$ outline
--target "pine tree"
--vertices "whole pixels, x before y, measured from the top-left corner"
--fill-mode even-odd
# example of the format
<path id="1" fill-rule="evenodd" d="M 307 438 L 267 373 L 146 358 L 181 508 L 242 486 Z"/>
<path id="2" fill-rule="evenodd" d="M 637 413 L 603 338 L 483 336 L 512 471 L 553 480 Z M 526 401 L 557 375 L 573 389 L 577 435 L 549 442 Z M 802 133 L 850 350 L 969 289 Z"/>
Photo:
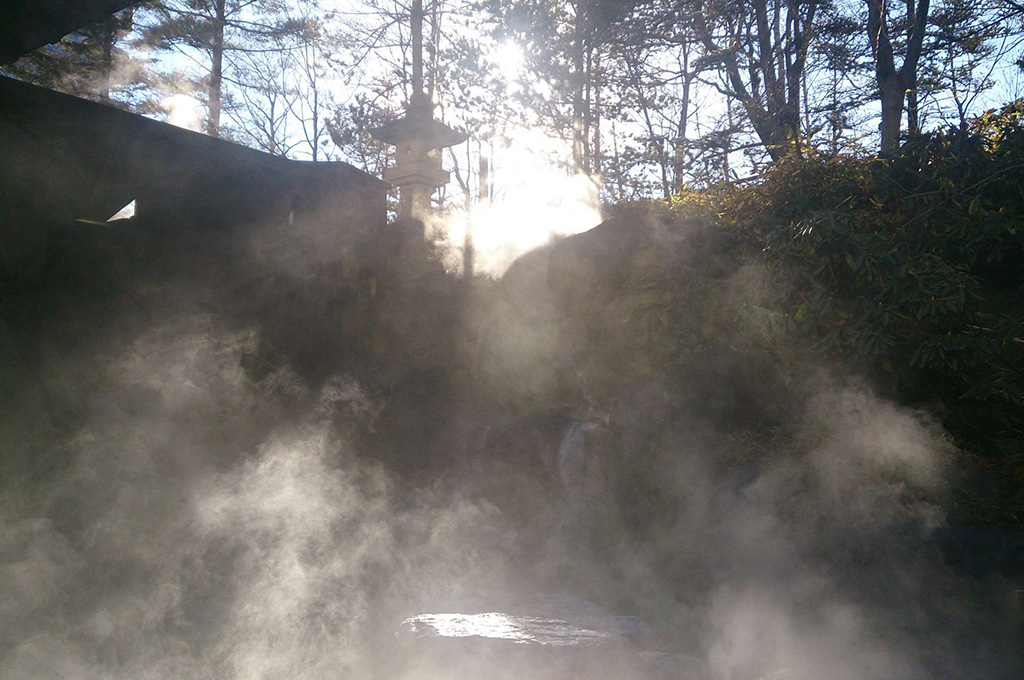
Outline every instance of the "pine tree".
<path id="1" fill-rule="evenodd" d="M 140 21 L 141 44 L 153 48 L 177 51 L 192 63 L 200 73 L 194 84 L 207 109 L 206 132 L 212 136 L 223 136 L 222 121 L 224 108 L 231 103 L 226 93 L 232 84 L 244 84 L 236 78 L 235 65 L 236 55 L 278 49 L 272 42 L 280 35 L 282 23 L 286 20 L 285 3 L 281 0 L 160 0 L 146 6 Z"/>
<path id="2" fill-rule="evenodd" d="M 147 64 L 122 47 L 122 42 L 132 29 L 135 10 L 130 8 L 109 16 L 105 21 L 89 25 L 52 44 L 47 45 L 24 56 L 15 63 L 3 68 L 4 73 L 24 81 L 73 95 L 137 110 L 146 109 L 149 102 L 147 95 L 148 76 L 146 72 Z"/>

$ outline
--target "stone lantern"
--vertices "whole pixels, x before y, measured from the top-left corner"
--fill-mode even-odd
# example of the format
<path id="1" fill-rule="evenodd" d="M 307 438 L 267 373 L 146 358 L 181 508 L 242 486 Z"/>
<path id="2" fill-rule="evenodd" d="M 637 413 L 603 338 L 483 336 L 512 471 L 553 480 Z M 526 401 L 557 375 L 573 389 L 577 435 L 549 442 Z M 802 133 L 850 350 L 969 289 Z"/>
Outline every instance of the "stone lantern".
<path id="1" fill-rule="evenodd" d="M 423 9 L 421 0 L 413 0 L 411 13 L 413 65 L 412 74 L 412 93 L 405 115 L 401 118 L 369 132 L 376 138 L 397 148 L 395 166 L 385 169 L 384 178 L 400 189 L 399 219 L 413 218 L 422 221 L 430 212 L 430 199 L 435 190 L 448 183 L 451 174 L 442 168 L 441 149 L 464 142 L 468 136 L 433 118 L 433 106 L 423 87 L 422 36 Z"/>
<path id="2" fill-rule="evenodd" d="M 405 116 L 386 125 L 370 131 L 374 137 L 397 148 L 395 165 L 385 170 L 384 178 L 400 189 L 399 218 L 412 218 L 421 220 L 429 213 L 431 195 L 450 181 L 450 173 L 442 167 L 441 149 L 464 142 L 468 136 L 433 118 L 429 100 L 423 92 L 416 92 Z"/>

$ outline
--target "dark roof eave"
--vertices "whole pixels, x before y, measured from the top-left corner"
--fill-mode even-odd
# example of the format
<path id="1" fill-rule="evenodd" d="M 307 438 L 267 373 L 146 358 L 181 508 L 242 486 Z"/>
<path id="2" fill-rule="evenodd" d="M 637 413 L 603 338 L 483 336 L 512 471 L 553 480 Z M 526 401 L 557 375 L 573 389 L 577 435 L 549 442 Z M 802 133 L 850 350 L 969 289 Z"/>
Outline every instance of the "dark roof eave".
<path id="1" fill-rule="evenodd" d="M 7 0 L 0 9 L 0 64 L 12 63 L 25 54 L 47 44 L 57 42 L 63 37 L 91 23 L 102 21 L 116 12 L 133 5 L 139 4 L 139 0 Z"/>

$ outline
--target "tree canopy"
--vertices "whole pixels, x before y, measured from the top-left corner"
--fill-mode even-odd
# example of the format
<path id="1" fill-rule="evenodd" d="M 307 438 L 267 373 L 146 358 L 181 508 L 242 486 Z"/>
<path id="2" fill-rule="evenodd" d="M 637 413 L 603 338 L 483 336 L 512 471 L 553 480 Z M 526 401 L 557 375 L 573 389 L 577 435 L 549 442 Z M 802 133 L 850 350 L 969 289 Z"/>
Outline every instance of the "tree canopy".
<path id="1" fill-rule="evenodd" d="M 891 153 L 923 132 L 953 124 L 964 130 L 972 117 L 1019 96 L 1024 11 L 1010 0 L 922 0 L 904 3 L 845 0 L 761 0 L 739 3 L 716 0 L 571 0 L 435 0 L 426 4 L 427 85 L 442 114 L 472 133 L 478 151 L 459 158 L 461 177 L 469 188 L 481 149 L 511 136 L 503 126 L 539 130 L 562 145 L 552 162 L 603 179 L 605 197 L 614 200 L 669 196 L 683 188 L 754 175 L 790 155 Z M 155 103 L 174 94 L 192 95 L 205 109 L 203 129 L 276 154 L 312 159 L 343 158 L 365 165 L 378 156 L 365 130 L 398 113 L 408 95 L 409 61 L 408 8 L 399 0 L 359 0 L 304 3 L 291 0 L 154 0 L 27 57 L 7 70 L 13 75 L 81 94 L 91 94 L 143 111 L 160 107 L 137 96 L 143 83 L 155 93 Z M 508 59 L 519 59 L 516 72 L 508 69 Z M 341 146 L 327 142 L 332 129 Z"/>

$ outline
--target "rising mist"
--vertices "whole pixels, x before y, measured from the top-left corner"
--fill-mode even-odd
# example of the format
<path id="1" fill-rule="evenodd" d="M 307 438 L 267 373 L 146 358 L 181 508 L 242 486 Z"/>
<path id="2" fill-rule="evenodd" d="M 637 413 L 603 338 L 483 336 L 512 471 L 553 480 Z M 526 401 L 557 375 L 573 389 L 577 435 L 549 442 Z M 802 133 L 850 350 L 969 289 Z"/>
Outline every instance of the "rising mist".
<path id="1" fill-rule="evenodd" d="M 9 285 L 3 308 L 3 477 L 0 534 L 0 678 L 308 678 L 556 677 L 583 671 L 597 677 L 866 679 L 1005 678 L 1016 672 L 1009 584 L 997 573 L 957 569 L 930 536 L 944 521 L 944 500 L 954 468 L 953 446 L 929 414 L 900 408 L 844 367 L 822 365 L 810 350 L 784 342 L 773 317 L 774 281 L 704 226 L 635 213 L 532 251 L 512 264 L 501 279 L 460 280 L 445 270 L 443 252 L 396 224 L 366 251 L 367 267 L 349 268 L 319 247 L 331 224 L 259 225 L 213 236 L 184 233 L 150 235 L 145 218 L 135 218 L 100 252 L 64 251 L 39 285 Z M 407 645 L 396 635 L 403 620 L 418 614 L 478 610 L 524 602 L 640 621 L 625 648 L 569 658 L 473 646 Z"/>

